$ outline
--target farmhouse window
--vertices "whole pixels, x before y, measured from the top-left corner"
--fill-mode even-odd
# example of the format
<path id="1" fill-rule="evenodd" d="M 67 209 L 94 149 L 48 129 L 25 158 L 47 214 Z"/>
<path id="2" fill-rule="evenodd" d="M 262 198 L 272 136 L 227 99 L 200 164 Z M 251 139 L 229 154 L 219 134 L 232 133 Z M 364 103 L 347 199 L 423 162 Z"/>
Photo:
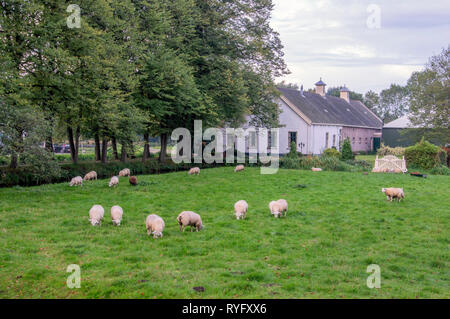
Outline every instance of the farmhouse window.
<path id="1" fill-rule="evenodd" d="M 333 135 L 333 147 L 337 146 L 336 145 L 336 135 Z"/>
<path id="2" fill-rule="evenodd" d="M 249 147 L 252 148 L 256 148 L 256 132 L 253 131 L 248 134 L 250 134 L 249 145 L 250 143 Z"/>
<path id="3" fill-rule="evenodd" d="M 363 143 L 362 142 L 362 138 L 360 136 L 359 138 L 359 144 Z"/>
<path id="4" fill-rule="evenodd" d="M 329 148 L 329 134 L 327 131 L 325 139 L 325 148 Z"/>
<path id="5" fill-rule="evenodd" d="M 352 140 L 352 144 L 355 144 L 355 137 L 353 137 Z"/>
<path id="6" fill-rule="evenodd" d="M 289 132 L 288 135 L 288 142 L 290 148 L 291 143 L 294 142 L 297 146 L 297 132 Z"/>

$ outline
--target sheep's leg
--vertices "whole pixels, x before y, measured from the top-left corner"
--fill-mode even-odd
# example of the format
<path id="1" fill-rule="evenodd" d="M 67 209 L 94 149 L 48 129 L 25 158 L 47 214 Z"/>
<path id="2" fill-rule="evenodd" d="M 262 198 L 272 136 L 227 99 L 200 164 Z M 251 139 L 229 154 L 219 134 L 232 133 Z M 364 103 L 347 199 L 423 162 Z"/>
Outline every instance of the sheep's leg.
<path id="1" fill-rule="evenodd" d="M 190 226 L 190 231 L 193 232 L 193 226 Z"/>

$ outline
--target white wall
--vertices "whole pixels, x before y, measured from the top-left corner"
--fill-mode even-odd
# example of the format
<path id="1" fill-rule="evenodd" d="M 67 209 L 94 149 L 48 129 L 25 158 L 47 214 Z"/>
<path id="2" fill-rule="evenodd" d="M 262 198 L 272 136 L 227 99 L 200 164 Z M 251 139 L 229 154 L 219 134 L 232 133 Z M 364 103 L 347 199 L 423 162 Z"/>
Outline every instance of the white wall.
<path id="1" fill-rule="evenodd" d="M 325 150 L 326 146 L 326 133 L 328 133 L 328 148 L 331 148 L 333 145 L 333 135 L 335 135 L 335 147 L 339 150 L 339 137 L 341 127 L 337 126 L 325 125 L 313 125 L 312 128 L 311 142 L 313 146 L 312 150 L 312 154 L 316 155 L 320 154 Z"/>

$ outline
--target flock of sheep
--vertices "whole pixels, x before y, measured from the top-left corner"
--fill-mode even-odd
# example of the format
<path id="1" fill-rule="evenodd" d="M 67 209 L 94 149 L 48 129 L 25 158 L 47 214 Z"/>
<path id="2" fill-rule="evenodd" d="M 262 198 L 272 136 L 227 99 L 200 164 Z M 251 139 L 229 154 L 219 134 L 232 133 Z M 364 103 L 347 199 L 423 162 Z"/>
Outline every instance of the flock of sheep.
<path id="1" fill-rule="evenodd" d="M 202 220 L 200 215 L 191 211 L 183 211 L 178 215 L 177 220 L 180 231 L 184 232 L 185 228 L 190 225 L 191 233 L 195 227 L 197 232 L 203 228 Z M 159 238 L 163 236 L 163 232 L 165 225 L 164 221 L 159 215 L 151 214 L 147 216 L 145 223 L 148 235 L 153 235 L 154 238 Z M 271 213 L 275 218 L 286 217 L 288 208 L 288 203 L 284 198 L 279 200 L 269 202 L 269 208 Z M 93 205 L 89 212 L 89 220 L 92 226 L 100 225 L 105 213 L 104 208 L 100 205 Z M 404 198 L 404 192 L 402 188 L 382 188 L 382 192 L 386 195 L 388 200 L 396 199 L 399 201 Z M 234 206 L 236 220 L 245 219 L 248 209 L 248 203 L 244 200 L 239 200 Z M 84 178 L 80 176 L 75 177 L 69 182 L 69 186 L 82 185 L 83 181 L 97 179 L 97 174 L 94 170 L 86 174 Z M 111 216 L 113 225 L 120 226 L 123 214 L 123 209 L 119 206 L 113 206 L 111 209 Z M 118 176 L 112 177 L 109 183 L 109 187 L 117 186 L 119 182 L 119 177 L 130 176 L 131 171 L 127 168 L 120 171 Z M 200 175 L 200 167 L 193 167 L 188 172 L 189 175 Z M 244 165 L 237 165 L 234 172 L 244 171 Z M 130 183 L 135 186 L 136 178 L 131 175 Z M 132 182 L 131 178 L 134 178 Z"/>

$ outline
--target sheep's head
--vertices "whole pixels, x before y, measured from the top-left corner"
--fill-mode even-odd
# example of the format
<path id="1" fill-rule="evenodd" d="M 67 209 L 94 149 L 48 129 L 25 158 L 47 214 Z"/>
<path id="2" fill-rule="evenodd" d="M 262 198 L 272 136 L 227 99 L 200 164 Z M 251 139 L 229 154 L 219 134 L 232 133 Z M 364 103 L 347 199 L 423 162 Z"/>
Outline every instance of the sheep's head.
<path id="1" fill-rule="evenodd" d="M 163 236 L 162 232 L 160 232 L 154 231 L 153 234 L 153 238 L 159 238 L 163 237 Z"/>
<path id="2" fill-rule="evenodd" d="M 92 226 L 95 226 L 100 225 L 101 222 L 99 221 L 101 220 L 93 219 L 90 218 L 89 220 Z"/>
<path id="3" fill-rule="evenodd" d="M 113 225 L 118 226 L 120 226 L 121 221 L 119 220 L 112 220 Z"/>
<path id="4" fill-rule="evenodd" d="M 386 192 L 386 188 L 382 188 L 381 190 L 384 194 Z"/>

